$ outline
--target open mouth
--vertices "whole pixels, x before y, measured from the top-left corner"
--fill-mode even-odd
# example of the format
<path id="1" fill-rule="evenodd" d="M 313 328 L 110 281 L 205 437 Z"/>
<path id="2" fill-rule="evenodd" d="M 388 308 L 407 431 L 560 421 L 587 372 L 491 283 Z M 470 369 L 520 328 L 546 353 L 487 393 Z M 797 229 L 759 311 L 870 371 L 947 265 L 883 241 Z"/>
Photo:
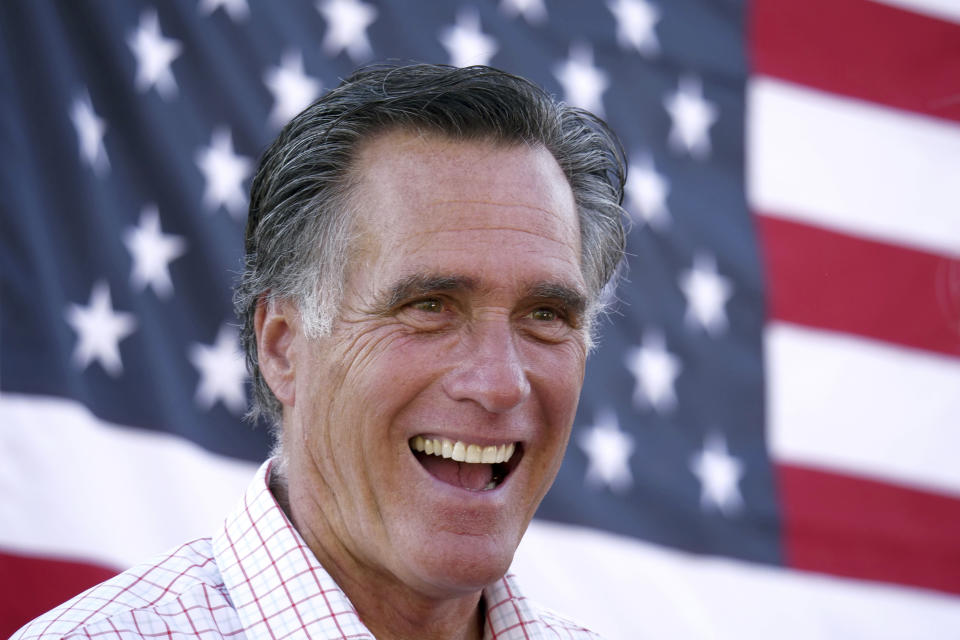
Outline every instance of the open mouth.
<path id="1" fill-rule="evenodd" d="M 498 488 L 517 465 L 522 455 L 522 446 L 512 442 L 493 446 L 484 446 L 441 438 L 431 438 L 416 436 L 409 441 L 410 447 L 417 459 L 431 475 L 445 483 L 471 491 L 488 491 Z"/>

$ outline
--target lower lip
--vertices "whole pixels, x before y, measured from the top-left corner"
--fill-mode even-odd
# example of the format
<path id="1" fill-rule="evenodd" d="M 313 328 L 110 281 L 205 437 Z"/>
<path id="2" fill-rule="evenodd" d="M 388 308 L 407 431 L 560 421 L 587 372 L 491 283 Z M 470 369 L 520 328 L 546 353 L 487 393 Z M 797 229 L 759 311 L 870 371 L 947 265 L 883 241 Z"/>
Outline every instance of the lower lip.
<path id="1" fill-rule="evenodd" d="M 468 500 L 499 500 L 504 494 L 504 489 L 513 475 L 518 471 L 515 467 L 495 488 L 487 490 L 472 490 L 449 484 L 437 478 L 428 472 L 419 462 L 411 449 L 410 456 L 411 463 L 416 466 L 422 476 L 428 479 L 432 485 L 431 489 L 461 501 Z"/>

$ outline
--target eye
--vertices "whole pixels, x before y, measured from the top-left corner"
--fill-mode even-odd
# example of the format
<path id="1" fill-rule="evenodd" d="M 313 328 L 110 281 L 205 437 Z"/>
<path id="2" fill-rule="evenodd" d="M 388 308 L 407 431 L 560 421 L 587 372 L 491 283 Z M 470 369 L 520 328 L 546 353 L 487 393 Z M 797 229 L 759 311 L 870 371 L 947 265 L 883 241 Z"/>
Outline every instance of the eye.
<path id="1" fill-rule="evenodd" d="M 433 332 L 450 328 L 457 318 L 456 307 L 454 303 L 441 297 L 428 297 L 413 300 L 402 305 L 396 313 L 396 317 L 410 327 L 418 331 L 424 331 Z"/>
<path id="2" fill-rule="evenodd" d="M 557 312 L 550 308 L 539 308 L 531 311 L 530 317 L 534 320 L 541 322 L 552 322 L 558 320 L 559 317 Z"/>
<path id="3" fill-rule="evenodd" d="M 563 340 L 576 328 L 563 310 L 550 306 L 541 306 L 531 309 L 523 318 L 523 323 L 531 336 L 539 340 L 551 343 Z"/>
<path id="4" fill-rule="evenodd" d="M 411 303 L 409 307 L 415 310 L 430 313 L 442 313 L 445 309 L 445 305 L 441 300 L 433 298 L 429 298 L 427 299 L 419 300 Z"/>

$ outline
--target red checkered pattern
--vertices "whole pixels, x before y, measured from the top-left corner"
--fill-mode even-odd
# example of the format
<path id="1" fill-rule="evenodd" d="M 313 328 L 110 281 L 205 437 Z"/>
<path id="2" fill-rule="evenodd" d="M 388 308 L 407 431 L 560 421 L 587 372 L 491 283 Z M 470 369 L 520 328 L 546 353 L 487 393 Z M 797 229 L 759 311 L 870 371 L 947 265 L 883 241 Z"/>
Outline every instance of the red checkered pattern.
<path id="1" fill-rule="evenodd" d="M 261 467 L 238 508 L 225 520 L 224 527 L 214 537 L 189 542 L 154 562 L 133 568 L 81 594 L 23 627 L 11 640 L 94 638 L 101 640 L 125 640 L 137 638 L 272 639 L 303 638 L 341 640 L 374 638 L 359 618 L 351 602 L 315 558 L 268 490 L 269 461 Z M 484 640 L 597 639 L 597 635 L 531 603 L 520 594 L 513 576 L 509 575 L 484 590 L 487 613 Z"/>

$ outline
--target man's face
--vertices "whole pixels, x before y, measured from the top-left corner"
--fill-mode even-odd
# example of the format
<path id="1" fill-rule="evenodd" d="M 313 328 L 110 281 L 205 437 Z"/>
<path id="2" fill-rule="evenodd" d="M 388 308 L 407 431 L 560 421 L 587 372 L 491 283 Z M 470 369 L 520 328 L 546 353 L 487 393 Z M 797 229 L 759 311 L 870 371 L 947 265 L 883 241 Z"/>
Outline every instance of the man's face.
<path id="1" fill-rule="evenodd" d="M 580 233 L 571 190 L 554 158 L 546 149 L 461 141 L 394 131 L 368 140 L 358 156 L 353 203 L 359 215 L 359 234 L 346 279 L 345 297 L 331 336 L 312 340 L 295 327 L 289 347 L 293 389 L 285 408 L 284 428 L 291 508 L 296 525 L 321 558 L 346 573 L 396 581 L 434 598 L 475 591 L 503 575 L 535 510 L 556 475 L 568 440 L 582 382 L 586 355 L 585 286 L 580 266 Z M 485 462 L 460 462 L 455 459 L 475 455 Z"/>

